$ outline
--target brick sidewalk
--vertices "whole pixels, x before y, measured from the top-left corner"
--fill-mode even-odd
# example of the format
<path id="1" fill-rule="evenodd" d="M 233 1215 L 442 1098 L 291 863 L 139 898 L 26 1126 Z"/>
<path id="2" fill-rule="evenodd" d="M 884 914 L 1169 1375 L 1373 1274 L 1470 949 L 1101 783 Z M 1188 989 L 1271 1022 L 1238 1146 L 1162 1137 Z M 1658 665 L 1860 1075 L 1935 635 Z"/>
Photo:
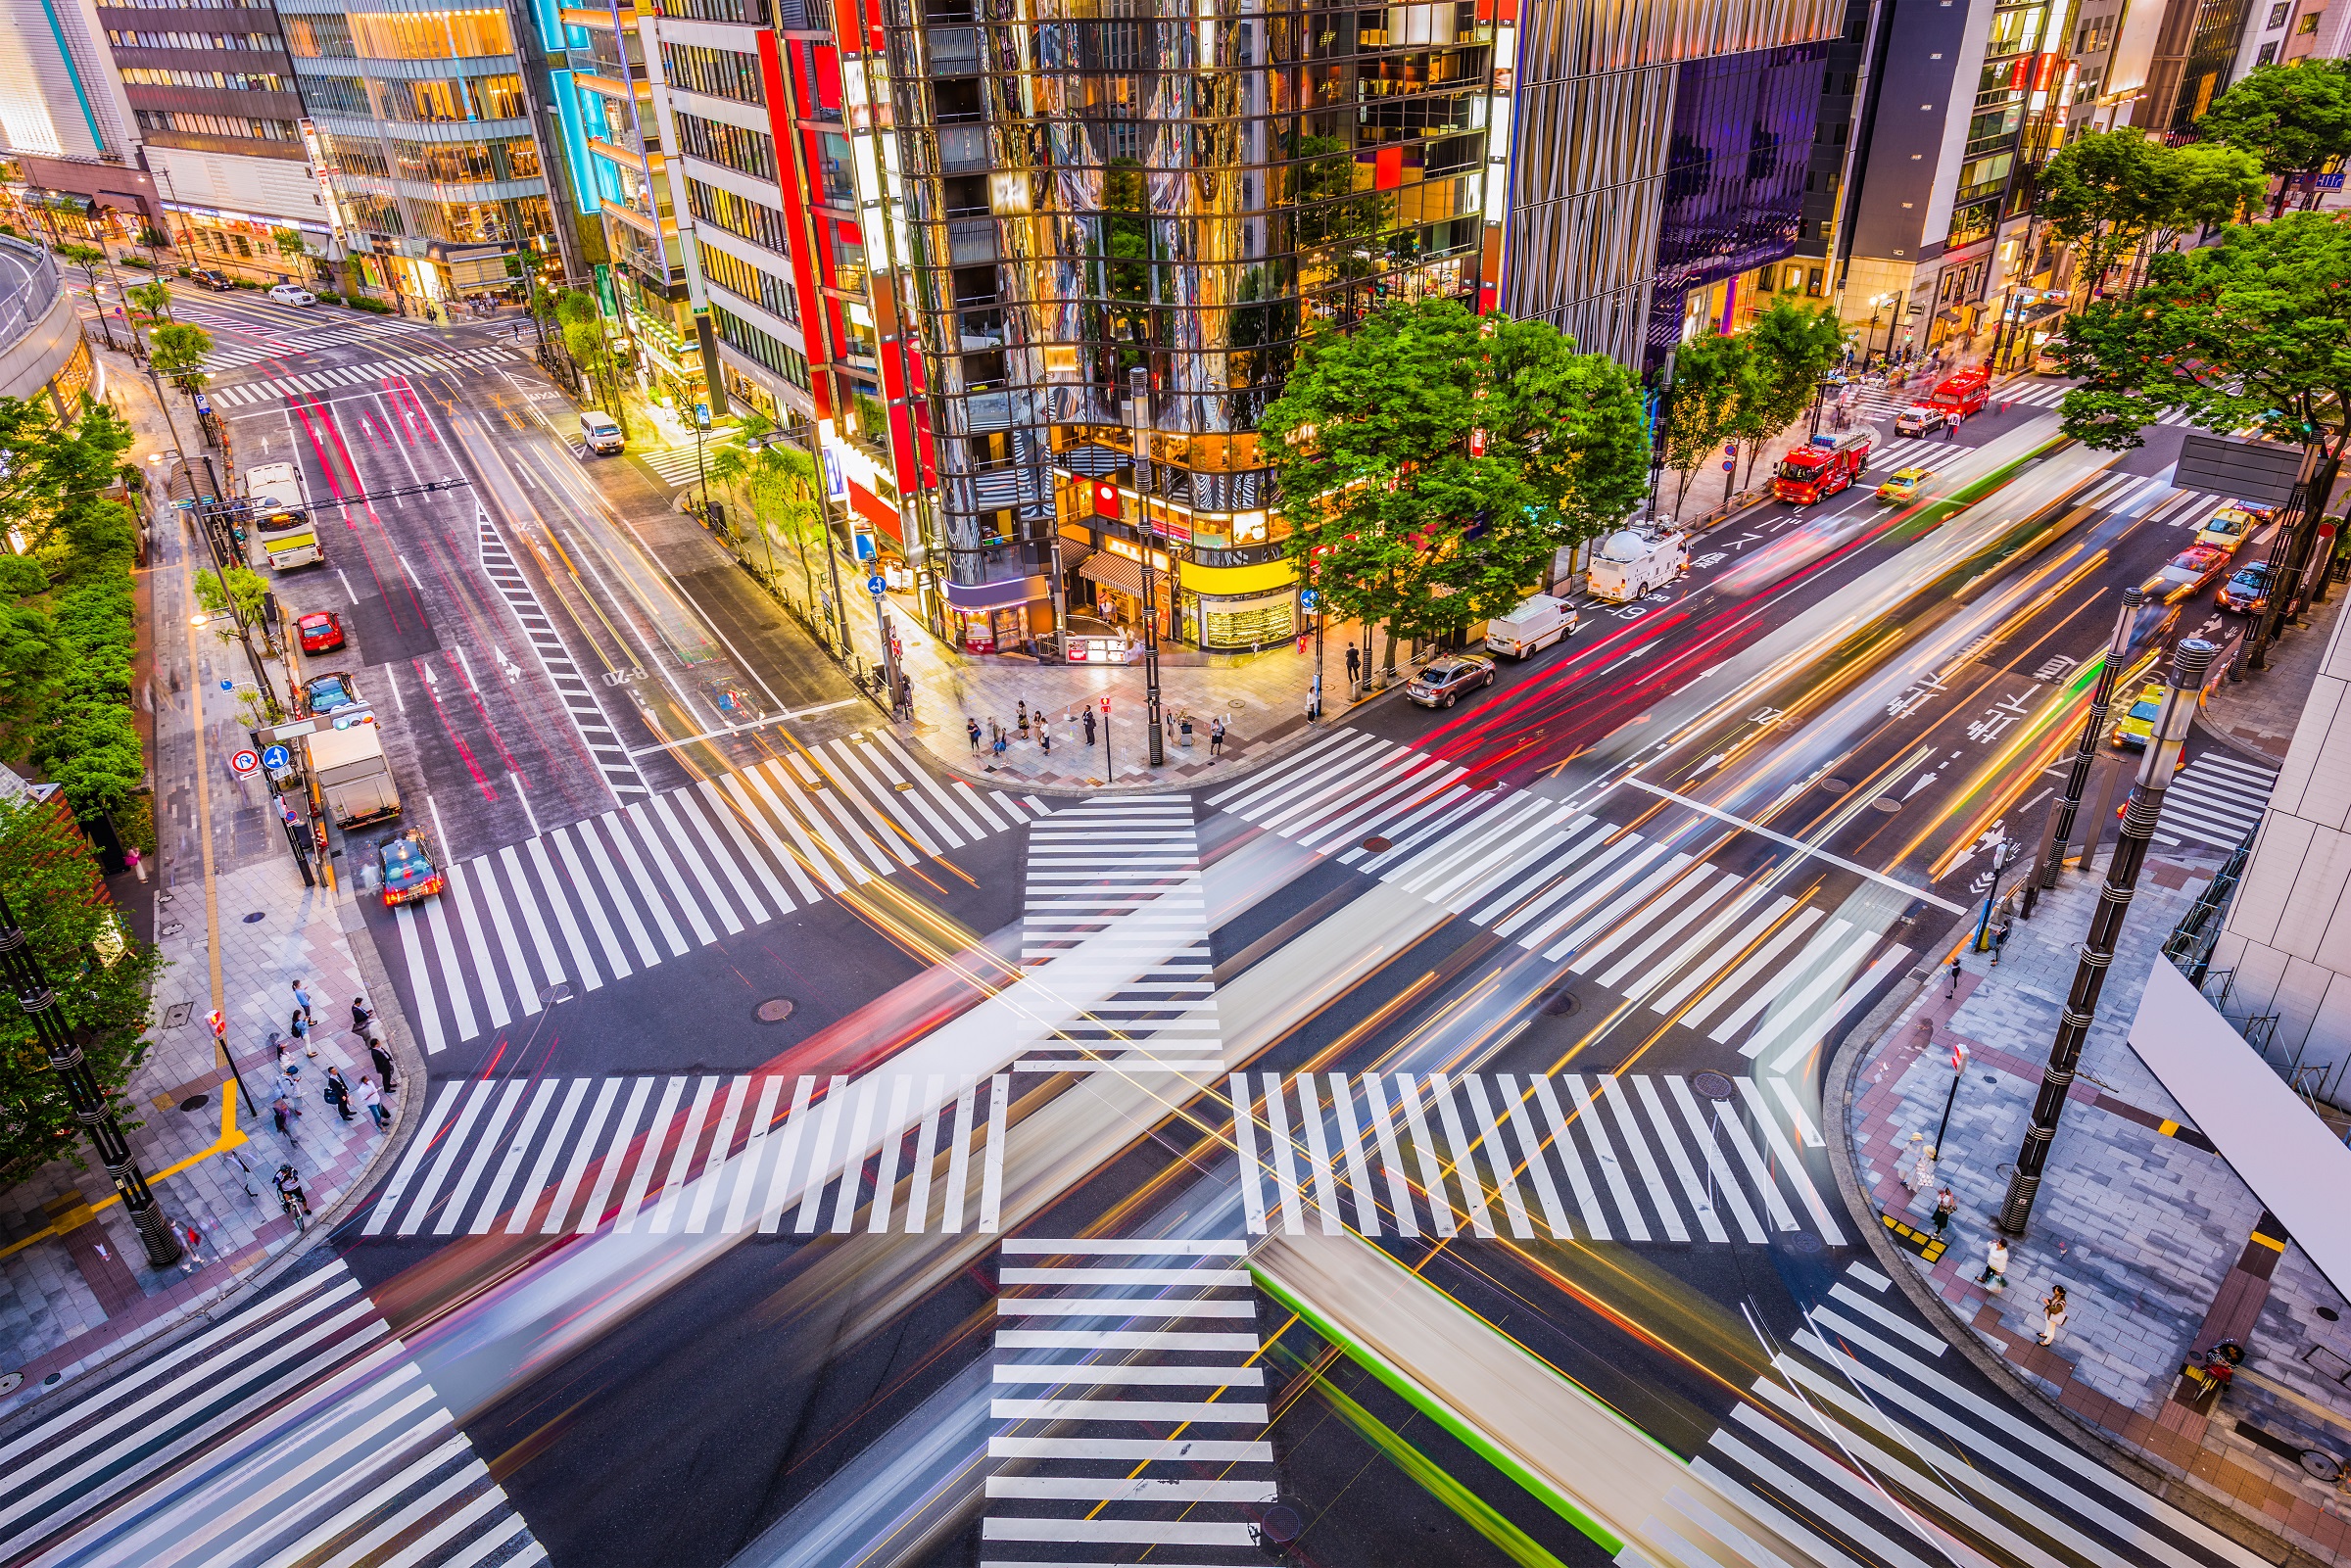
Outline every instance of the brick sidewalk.
<path id="1" fill-rule="evenodd" d="M 2207 1515 L 2221 1509 L 2273 1544 L 2337 1562 L 2351 1555 L 2351 1509 L 2295 1461 L 2309 1448 L 2351 1461 L 2351 1392 L 2321 1369 L 2337 1361 L 2351 1373 L 2351 1306 L 2327 1285 L 2299 1249 L 2274 1235 L 2261 1206 L 2127 1045 L 2128 1026 L 2162 942 L 2218 864 L 2215 858 L 2148 859 L 2051 1154 L 2029 1235 L 2013 1245 L 2006 1292 L 1994 1296 L 1977 1282 L 2096 897 L 2098 879 L 2072 872 L 2029 923 L 2016 922 L 1998 968 L 1971 953 L 1955 1000 L 1939 972 L 1875 1040 L 1855 1039 L 1830 1081 L 1847 1083 L 1847 1128 L 1856 1179 L 1881 1213 L 1931 1230 L 1934 1185 L 1912 1196 L 1900 1173 L 1935 1132 L 1951 1085 L 1950 1043 L 1964 1040 L 1971 1052 L 1935 1176 L 1960 1200 L 1946 1252 L 1931 1262 L 1881 1232 L 1880 1252 L 1908 1263 L 1949 1313 L 1949 1337 L 1967 1333 L 2016 1378 L 2169 1483 L 2165 1495 Z M 2173 1398 L 2183 1363 L 2223 1336 L 2242 1339 L 2249 1356 L 2220 1408 L 2201 1414 Z M 2053 1347 L 2039 1347 L 2040 1300 L 2059 1282 L 2068 1289 L 2069 1320 Z M 2211 1329 L 2216 1300 L 2233 1303 L 2250 1328 L 2231 1336 Z"/>
<path id="2" fill-rule="evenodd" d="M 168 530 L 146 577 L 155 645 L 155 768 L 161 840 L 153 884 L 116 879 L 117 897 L 152 899 L 152 926 L 165 962 L 152 1002 L 149 1053 L 126 1086 L 122 1117 L 130 1146 L 168 1218 L 199 1229 L 201 1260 L 155 1271 L 101 1169 L 53 1164 L 0 1195 L 0 1379 L 1 1419 L 256 1283 L 259 1272 L 298 1242 L 268 1181 L 279 1163 L 295 1164 L 316 1216 L 307 1240 L 320 1239 L 335 1202 L 362 1187 L 372 1160 L 400 1132 L 379 1133 L 363 1111 L 345 1124 L 319 1095 L 330 1065 L 353 1083 L 374 1069 L 364 1045 L 348 1031 L 350 999 L 364 993 L 377 1008 L 405 1073 L 395 1108 L 422 1085 L 405 1076 L 416 1055 L 349 892 L 307 887 L 284 849 L 231 866 L 229 825 L 267 820 L 268 798 L 258 784 L 234 782 L 222 763 L 235 715 L 221 702 L 205 706 L 205 736 L 193 735 L 195 689 L 243 671 L 231 649 L 210 641 L 191 671 L 180 560 L 186 538 Z M 294 980 L 307 980 L 318 1023 L 315 1058 L 298 1053 L 301 1116 L 291 1142 L 275 1132 L 268 1107 L 278 1064 L 267 1037 L 288 1027 Z M 213 1005 L 202 844 L 214 839 L 222 1008 L 243 1084 L 261 1103 L 247 1106 L 218 1062 L 205 1015 Z M 141 386 L 125 398 L 142 452 L 168 445 L 160 414 Z M 207 767 L 209 822 L 193 809 L 191 768 Z"/>

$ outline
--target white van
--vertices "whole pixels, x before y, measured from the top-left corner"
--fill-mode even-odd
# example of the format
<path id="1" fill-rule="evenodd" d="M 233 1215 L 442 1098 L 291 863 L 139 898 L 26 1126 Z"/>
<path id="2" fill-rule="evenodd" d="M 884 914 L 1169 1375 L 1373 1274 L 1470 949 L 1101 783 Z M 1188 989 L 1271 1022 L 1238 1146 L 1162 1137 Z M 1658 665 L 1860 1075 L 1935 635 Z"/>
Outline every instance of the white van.
<path id="1" fill-rule="evenodd" d="M 619 425 L 609 414 L 595 409 L 580 413 L 579 422 L 586 445 L 591 451 L 608 454 L 621 452 L 625 446 L 625 439 Z"/>
<path id="2" fill-rule="evenodd" d="M 1578 611 L 1572 604 L 1549 594 L 1537 594 L 1524 600 L 1507 615 L 1487 622 L 1486 646 L 1491 653 L 1506 654 L 1522 660 L 1572 636 L 1578 626 Z"/>

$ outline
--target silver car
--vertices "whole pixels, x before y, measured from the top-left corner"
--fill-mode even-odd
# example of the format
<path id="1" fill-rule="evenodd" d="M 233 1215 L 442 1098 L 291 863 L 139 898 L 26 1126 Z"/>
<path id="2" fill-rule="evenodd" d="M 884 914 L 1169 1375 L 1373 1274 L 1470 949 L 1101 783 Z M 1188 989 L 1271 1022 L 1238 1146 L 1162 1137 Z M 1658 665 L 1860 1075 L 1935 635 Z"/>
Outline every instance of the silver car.
<path id="1" fill-rule="evenodd" d="M 1414 702 L 1426 707 L 1452 707 L 1465 691 L 1491 686 L 1495 677 L 1495 666 L 1491 660 L 1471 654 L 1447 654 L 1431 660 L 1406 686 L 1407 694 Z"/>

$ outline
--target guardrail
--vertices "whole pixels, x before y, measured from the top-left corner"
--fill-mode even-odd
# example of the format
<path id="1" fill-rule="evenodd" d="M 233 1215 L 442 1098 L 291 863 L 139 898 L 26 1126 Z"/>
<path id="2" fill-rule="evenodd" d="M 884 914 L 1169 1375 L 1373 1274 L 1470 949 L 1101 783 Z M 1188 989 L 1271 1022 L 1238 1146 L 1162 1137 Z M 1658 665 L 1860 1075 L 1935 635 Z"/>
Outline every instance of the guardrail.
<path id="1" fill-rule="evenodd" d="M 13 345 L 49 311 L 66 285 L 52 256 L 43 248 L 12 237 L 0 236 L 0 344 Z"/>

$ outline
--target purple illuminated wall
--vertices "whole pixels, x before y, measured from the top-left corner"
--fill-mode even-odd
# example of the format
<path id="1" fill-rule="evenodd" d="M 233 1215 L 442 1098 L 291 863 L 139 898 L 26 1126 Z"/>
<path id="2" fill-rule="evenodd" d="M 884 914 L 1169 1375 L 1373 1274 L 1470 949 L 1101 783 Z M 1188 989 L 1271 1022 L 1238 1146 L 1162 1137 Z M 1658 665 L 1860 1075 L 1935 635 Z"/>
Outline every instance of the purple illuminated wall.
<path id="1" fill-rule="evenodd" d="M 1646 356 L 1651 366 L 1660 362 L 1678 338 L 1687 293 L 1795 253 L 1829 42 L 1822 41 L 1693 62 L 1679 68 Z"/>

